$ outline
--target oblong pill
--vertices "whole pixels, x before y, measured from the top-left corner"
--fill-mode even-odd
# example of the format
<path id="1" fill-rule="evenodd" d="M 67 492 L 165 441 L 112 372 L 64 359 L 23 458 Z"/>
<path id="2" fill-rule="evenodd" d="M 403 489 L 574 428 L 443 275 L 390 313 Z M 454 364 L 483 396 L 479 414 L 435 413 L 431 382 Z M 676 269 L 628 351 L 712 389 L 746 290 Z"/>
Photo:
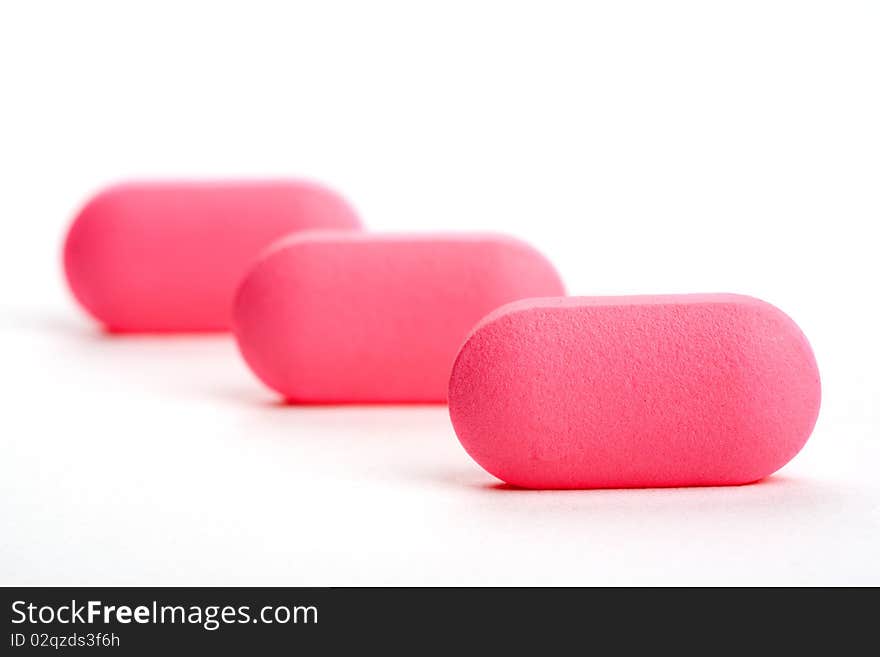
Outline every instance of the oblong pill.
<path id="1" fill-rule="evenodd" d="M 820 403 L 820 381 L 815 359 L 805 336 L 789 317 L 764 301 L 737 295 L 683 295 L 677 296 L 539 299 L 512 303 L 491 313 L 477 325 L 458 354 L 449 383 L 449 414 L 463 447 L 484 469 L 509 484 L 529 488 L 622 488 L 746 484 L 762 479 L 782 467 L 801 449 L 814 427 Z"/>
<path id="2" fill-rule="evenodd" d="M 262 381 L 291 401 L 314 403 L 445 402 L 449 371 L 458 348 L 472 326 L 491 309 L 523 297 L 564 294 L 561 280 L 552 265 L 531 246 L 511 238 L 494 235 L 384 235 L 328 232 L 298 235 L 270 248 L 244 279 L 234 306 L 234 331 L 245 360 Z"/>
<path id="3" fill-rule="evenodd" d="M 264 181 L 164 182 L 137 182 L 115 185 L 94 196 L 79 213 L 69 229 L 64 248 L 64 268 L 71 290 L 83 307 L 111 331 L 132 332 L 199 331 L 228 330 L 236 287 L 249 264 L 271 242 L 292 231 L 317 228 L 352 229 L 361 225 L 352 207 L 335 192 L 310 182 L 295 180 L 268 180 Z"/>

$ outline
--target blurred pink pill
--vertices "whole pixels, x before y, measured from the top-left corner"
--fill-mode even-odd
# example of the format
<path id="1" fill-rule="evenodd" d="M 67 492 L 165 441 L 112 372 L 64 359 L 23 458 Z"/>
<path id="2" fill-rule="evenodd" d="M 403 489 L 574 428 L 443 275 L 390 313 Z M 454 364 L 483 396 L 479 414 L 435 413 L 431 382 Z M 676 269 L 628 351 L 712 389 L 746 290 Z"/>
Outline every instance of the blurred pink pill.
<path id="1" fill-rule="evenodd" d="M 306 234 L 283 240 L 267 252 L 247 275 L 236 297 L 233 328 L 242 354 L 258 377 L 289 400 L 308 403 L 377 402 L 445 402 L 449 371 L 458 348 L 472 326 L 491 309 L 520 298 L 564 294 L 563 286 L 553 266 L 531 246 L 512 238 L 494 235 L 379 235 L 331 232 Z"/>
<path id="2" fill-rule="evenodd" d="M 169 182 L 141 182 L 122 184 L 105 189 L 90 200 L 75 219 L 69 231 L 64 248 L 64 267 L 71 290 L 85 309 L 112 331 L 133 332 L 215 331 L 228 329 L 234 292 L 246 268 L 264 247 L 289 232 L 317 228 L 354 229 L 361 225 L 352 207 L 338 194 L 313 183 L 295 180 L 259 181 Z"/>
<path id="3" fill-rule="evenodd" d="M 511 485 L 530 488 L 618 488 L 747 484 L 766 477 L 786 464 L 805 444 L 816 422 L 820 403 L 820 378 L 810 344 L 795 323 L 777 308 L 753 298 L 726 294 L 538 299 L 509 304 L 491 313 L 476 326 L 459 352 L 449 383 L 449 413 L 463 447 L 484 469 Z"/>

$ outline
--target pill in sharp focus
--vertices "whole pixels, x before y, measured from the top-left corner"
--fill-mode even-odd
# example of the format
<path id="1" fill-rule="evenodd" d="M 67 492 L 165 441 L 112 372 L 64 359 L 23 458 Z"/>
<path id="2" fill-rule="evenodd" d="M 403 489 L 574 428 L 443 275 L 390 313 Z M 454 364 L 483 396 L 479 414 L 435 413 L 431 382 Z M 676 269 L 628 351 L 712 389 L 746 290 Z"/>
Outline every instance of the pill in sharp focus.
<path id="1" fill-rule="evenodd" d="M 353 208 L 335 192 L 314 183 L 297 180 L 248 181 L 178 182 L 133 182 L 112 186 L 94 196 L 82 209 L 70 227 L 64 247 L 64 267 L 69 285 L 80 304 L 110 330 L 120 332 L 176 332 L 229 330 L 232 301 L 240 279 L 249 264 L 269 243 L 293 231 L 318 228 L 353 229 L 361 225 Z"/>
<path id="2" fill-rule="evenodd" d="M 820 404 L 820 376 L 808 341 L 794 322 L 774 306 L 750 297 L 720 294 L 641 297 L 540 299 L 512 303 L 495 311 L 478 323 L 458 354 L 449 383 L 449 411 L 456 432 L 464 448 L 485 470 L 511 485 L 529 488 L 619 488 L 749 484 L 777 471 L 798 453 L 813 430 Z"/>
<path id="3" fill-rule="evenodd" d="M 444 402 L 453 359 L 466 334 L 481 317 L 498 306 L 520 298 L 564 294 L 563 284 L 553 266 L 534 248 L 513 238 L 495 235 L 389 235 L 330 232 L 297 235 L 270 248 L 245 277 L 234 304 L 234 331 L 244 359 L 261 380 L 292 402 L 313 403 Z"/>

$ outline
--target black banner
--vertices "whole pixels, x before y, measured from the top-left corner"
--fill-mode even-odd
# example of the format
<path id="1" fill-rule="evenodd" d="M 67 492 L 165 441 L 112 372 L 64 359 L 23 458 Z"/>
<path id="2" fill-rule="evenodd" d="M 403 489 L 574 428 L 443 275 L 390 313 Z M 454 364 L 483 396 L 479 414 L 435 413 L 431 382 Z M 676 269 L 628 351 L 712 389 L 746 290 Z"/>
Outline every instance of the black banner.
<path id="1" fill-rule="evenodd" d="M 466 651 L 478 642 L 497 648 L 522 648 L 530 644 L 544 653 L 550 648 L 604 653 L 601 647 L 610 641 L 620 650 L 642 647 L 686 649 L 710 655 L 722 644 L 725 649 L 788 648 L 808 635 L 813 649 L 821 645 L 815 632 L 829 628 L 834 620 L 844 620 L 848 628 L 828 645 L 837 649 L 874 625 L 876 610 L 876 590 L 863 590 L 871 596 L 865 600 L 848 590 L 568 589 L 414 589 L 200 588 L 3 588 L 5 627 L 3 654 L 66 651 L 129 655 L 217 650 L 236 653 L 304 651 L 309 654 L 372 646 L 419 654 L 443 644 Z"/>

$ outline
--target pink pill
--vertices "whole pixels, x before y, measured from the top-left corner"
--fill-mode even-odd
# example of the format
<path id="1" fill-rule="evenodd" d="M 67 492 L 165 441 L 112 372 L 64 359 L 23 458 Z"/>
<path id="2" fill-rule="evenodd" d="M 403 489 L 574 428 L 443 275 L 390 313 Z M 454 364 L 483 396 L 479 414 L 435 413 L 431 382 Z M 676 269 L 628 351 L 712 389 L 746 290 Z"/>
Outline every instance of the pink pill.
<path id="1" fill-rule="evenodd" d="M 270 181 L 212 182 L 151 182 L 120 184 L 104 190 L 88 202 L 71 225 L 64 248 L 64 267 L 71 290 L 84 308 L 113 332 L 209 331 L 229 329 L 233 293 L 248 265 L 269 243 L 292 231 L 315 228 L 355 229 L 361 224 L 353 209 L 336 193 L 312 183 L 293 180 Z"/>
<path id="2" fill-rule="evenodd" d="M 456 433 L 467 452 L 490 473 L 512 485 L 529 488 L 621 488 L 747 484 L 761 479 L 781 468 L 802 448 L 814 427 L 820 404 L 820 379 L 815 360 L 805 336 L 788 316 L 769 304 L 750 297 L 718 294 L 644 297 L 562 298 L 528 300 L 505 305 L 482 320 L 468 337 L 455 362 L 449 386 L 449 411 Z"/>
<path id="3" fill-rule="evenodd" d="M 376 235 L 330 232 L 297 235 L 272 247 L 247 275 L 235 300 L 234 331 L 245 360 L 262 381 L 291 401 L 313 403 L 445 402 L 449 371 L 458 348 L 472 326 L 489 311 L 516 298 L 564 294 L 563 286 L 553 266 L 529 245 L 511 238 L 492 235 Z"/>

